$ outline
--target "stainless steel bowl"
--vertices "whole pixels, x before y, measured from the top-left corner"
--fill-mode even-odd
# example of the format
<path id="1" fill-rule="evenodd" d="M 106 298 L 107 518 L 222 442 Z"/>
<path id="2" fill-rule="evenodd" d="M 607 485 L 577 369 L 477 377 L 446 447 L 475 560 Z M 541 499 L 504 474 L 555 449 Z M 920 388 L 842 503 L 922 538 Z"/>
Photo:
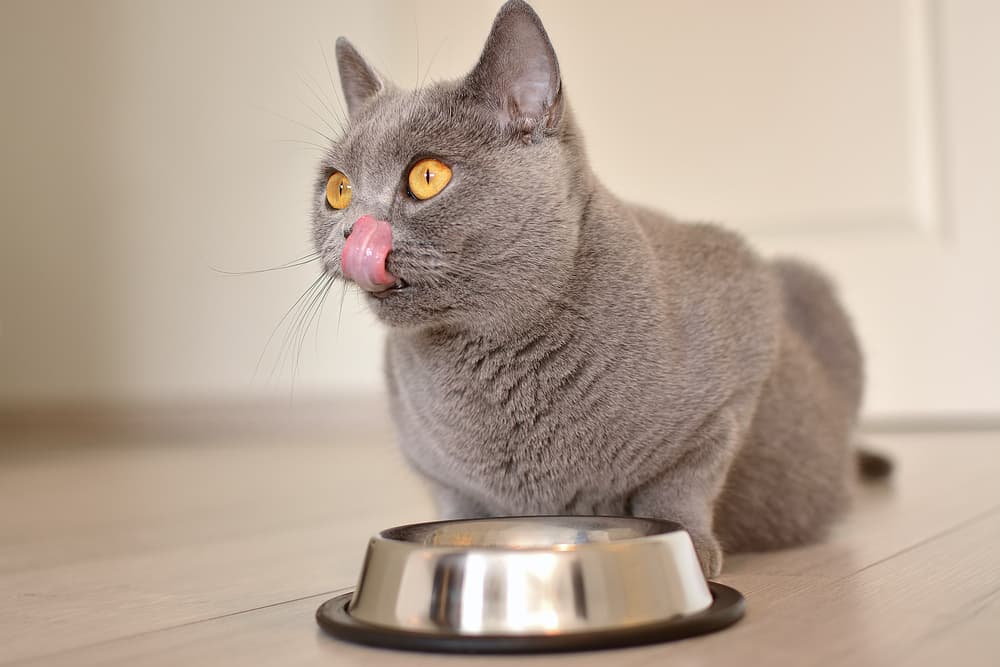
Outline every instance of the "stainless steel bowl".
<path id="1" fill-rule="evenodd" d="M 385 530 L 371 539 L 355 594 L 331 599 L 318 612 L 319 623 L 339 637 L 381 645 L 436 650 L 494 650 L 498 647 L 534 645 L 533 650 L 566 650 L 552 647 L 580 648 L 580 639 L 651 636 L 665 637 L 678 627 L 689 629 L 684 636 L 726 625 L 742 616 L 742 596 L 727 594 L 728 621 L 719 626 L 720 616 L 711 614 L 723 587 L 710 588 L 703 576 L 690 537 L 678 524 L 645 518 L 548 516 L 501 518 L 415 524 Z M 354 636 L 360 631 L 368 634 L 368 640 Z"/>

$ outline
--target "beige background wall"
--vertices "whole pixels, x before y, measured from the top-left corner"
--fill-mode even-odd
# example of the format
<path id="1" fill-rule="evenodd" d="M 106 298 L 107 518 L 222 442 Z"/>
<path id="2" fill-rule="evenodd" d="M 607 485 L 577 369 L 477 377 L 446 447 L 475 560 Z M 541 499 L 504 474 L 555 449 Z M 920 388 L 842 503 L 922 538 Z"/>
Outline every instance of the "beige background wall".
<path id="1" fill-rule="evenodd" d="M 330 294 L 317 335 L 306 336 L 295 374 L 295 341 L 282 345 L 284 329 L 266 346 L 272 328 L 316 275 L 313 266 L 235 278 L 220 276 L 209 267 L 237 270 L 275 266 L 309 252 L 307 208 L 317 151 L 321 136 L 336 102 L 325 62 L 337 35 L 347 33 L 378 68 L 403 85 L 457 75 L 473 64 L 499 2 L 190 2 L 49 2 L 5 2 L 0 23 L 3 149 L 0 172 L 0 403 L 64 400 L 198 399 L 378 392 L 382 335 L 354 293 L 347 292 L 338 328 L 339 287 Z M 611 186 L 626 196 L 692 217 L 723 220 L 749 233 L 762 249 L 810 256 L 835 272 L 869 349 L 871 386 L 867 408 L 871 415 L 1000 414 L 1000 312 L 995 295 L 1000 276 L 987 249 L 1000 246 L 995 188 L 997 92 L 987 86 L 1000 59 L 984 26 L 998 24 L 997 6 L 986 1 L 736 1 L 606 2 L 535 2 L 559 53 L 568 92 L 588 138 L 593 163 Z"/>

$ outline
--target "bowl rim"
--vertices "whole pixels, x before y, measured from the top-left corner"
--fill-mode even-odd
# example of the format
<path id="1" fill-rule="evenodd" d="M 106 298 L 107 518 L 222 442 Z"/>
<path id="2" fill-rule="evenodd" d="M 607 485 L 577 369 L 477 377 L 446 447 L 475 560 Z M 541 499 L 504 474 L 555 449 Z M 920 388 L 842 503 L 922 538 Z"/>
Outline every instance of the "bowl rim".
<path id="1" fill-rule="evenodd" d="M 746 608 L 745 597 L 735 589 L 709 580 L 708 584 L 713 600 L 709 608 L 693 614 L 645 624 L 595 630 L 584 630 L 550 635 L 540 634 L 506 635 L 438 634 L 370 624 L 354 618 L 348 609 L 355 590 L 351 589 L 321 603 L 315 615 L 318 625 L 331 636 L 344 641 L 379 648 L 433 653 L 502 654 L 546 653 L 597 650 L 660 643 L 716 632 L 734 624 L 744 616 Z"/>
<path id="2" fill-rule="evenodd" d="M 587 549 L 608 549 L 609 547 L 628 546 L 658 541 L 667 535 L 681 533 L 691 538 L 684 526 L 675 521 L 652 517 L 623 515 L 582 515 L 543 514 L 539 515 L 518 515 L 461 519 L 448 519 L 404 524 L 384 529 L 375 534 L 371 539 L 371 543 L 391 544 L 414 549 L 424 549 L 444 552 L 458 550 L 463 552 L 554 553 L 572 552 Z M 657 526 L 659 530 L 642 535 L 609 541 L 599 542 L 566 543 L 523 547 L 496 545 L 461 545 L 429 544 L 390 535 L 388 533 L 412 530 L 463 523 L 476 523 L 493 521 L 524 520 L 541 523 L 546 519 L 573 520 L 600 519 L 624 522 L 643 522 Z"/>

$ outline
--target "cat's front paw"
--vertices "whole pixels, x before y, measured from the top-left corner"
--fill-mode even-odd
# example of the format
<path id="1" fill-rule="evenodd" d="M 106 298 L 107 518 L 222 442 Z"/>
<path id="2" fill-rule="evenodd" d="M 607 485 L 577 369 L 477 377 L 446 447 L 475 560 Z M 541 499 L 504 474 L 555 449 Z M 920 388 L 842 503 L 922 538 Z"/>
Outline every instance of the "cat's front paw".
<path id="1" fill-rule="evenodd" d="M 492 515 L 484 506 L 471 498 L 448 487 L 438 486 L 433 489 L 437 507 L 438 519 L 443 520 L 471 519 L 487 517 Z"/>
<path id="2" fill-rule="evenodd" d="M 691 536 L 701 567 L 706 578 L 711 579 L 721 574 L 723 563 L 723 552 L 719 543 L 713 536 L 707 535 L 698 535 L 692 534 Z"/>

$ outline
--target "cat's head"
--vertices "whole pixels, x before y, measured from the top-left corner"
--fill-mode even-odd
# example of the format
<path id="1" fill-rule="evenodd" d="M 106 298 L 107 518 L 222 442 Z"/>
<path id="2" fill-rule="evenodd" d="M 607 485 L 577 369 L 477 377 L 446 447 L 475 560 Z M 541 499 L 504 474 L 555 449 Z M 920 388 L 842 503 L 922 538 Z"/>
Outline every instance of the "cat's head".
<path id="1" fill-rule="evenodd" d="M 569 278 L 577 247 L 579 218 L 585 204 L 583 154 L 568 118 L 556 56 L 537 14 L 522 0 L 511 0 L 500 9 L 479 61 L 465 78 L 413 91 L 400 90 L 382 79 L 343 37 L 337 41 L 337 61 L 350 121 L 343 137 L 332 144 L 322 162 L 315 187 L 314 238 L 328 272 L 355 282 L 381 321 L 399 327 L 454 326 L 493 329 L 524 324 L 556 297 Z"/>

